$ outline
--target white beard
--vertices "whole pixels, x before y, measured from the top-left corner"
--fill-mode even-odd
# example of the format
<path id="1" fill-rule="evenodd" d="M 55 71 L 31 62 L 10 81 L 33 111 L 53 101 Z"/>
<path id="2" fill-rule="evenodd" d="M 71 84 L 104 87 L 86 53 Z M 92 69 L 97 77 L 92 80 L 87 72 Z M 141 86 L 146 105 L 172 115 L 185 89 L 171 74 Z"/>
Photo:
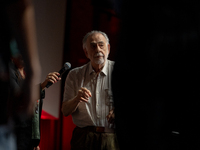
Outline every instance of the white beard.
<path id="1" fill-rule="evenodd" d="M 104 63 L 105 59 L 104 61 L 104 58 L 99 58 L 101 59 L 94 59 L 94 62 L 99 65 Z"/>
<path id="2" fill-rule="evenodd" d="M 94 62 L 99 65 L 104 63 L 105 62 L 105 58 L 108 58 L 108 55 L 105 57 L 102 53 L 98 52 L 100 53 L 96 53 L 93 58 L 95 59 L 94 60 Z M 98 56 L 103 56 L 99 58 L 95 58 L 96 57 Z"/>

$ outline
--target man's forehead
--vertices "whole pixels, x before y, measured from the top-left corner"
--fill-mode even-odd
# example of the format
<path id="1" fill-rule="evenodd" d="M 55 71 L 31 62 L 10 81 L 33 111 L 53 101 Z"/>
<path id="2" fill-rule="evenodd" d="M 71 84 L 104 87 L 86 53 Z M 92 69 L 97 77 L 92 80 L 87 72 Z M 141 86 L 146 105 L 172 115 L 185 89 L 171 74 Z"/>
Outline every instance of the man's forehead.
<path id="1" fill-rule="evenodd" d="M 87 40 L 89 43 L 102 43 L 106 42 L 106 38 L 101 34 L 100 33 L 96 33 L 91 35 L 90 35 Z"/>
<path id="2" fill-rule="evenodd" d="M 103 41 L 91 41 L 90 44 L 102 44 L 106 42 Z"/>

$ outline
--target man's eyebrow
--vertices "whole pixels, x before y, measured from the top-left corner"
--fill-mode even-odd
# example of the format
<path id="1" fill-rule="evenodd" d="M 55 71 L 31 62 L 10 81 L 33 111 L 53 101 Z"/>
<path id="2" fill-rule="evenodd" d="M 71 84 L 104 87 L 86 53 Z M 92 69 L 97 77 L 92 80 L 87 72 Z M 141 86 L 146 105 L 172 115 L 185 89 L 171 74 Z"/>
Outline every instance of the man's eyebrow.
<path id="1" fill-rule="evenodd" d="M 90 44 L 97 44 L 98 43 L 103 44 L 105 42 L 101 41 L 97 42 L 92 41 Z"/>
<path id="2" fill-rule="evenodd" d="M 104 43 L 105 42 L 101 41 L 97 43 L 104 44 Z"/>

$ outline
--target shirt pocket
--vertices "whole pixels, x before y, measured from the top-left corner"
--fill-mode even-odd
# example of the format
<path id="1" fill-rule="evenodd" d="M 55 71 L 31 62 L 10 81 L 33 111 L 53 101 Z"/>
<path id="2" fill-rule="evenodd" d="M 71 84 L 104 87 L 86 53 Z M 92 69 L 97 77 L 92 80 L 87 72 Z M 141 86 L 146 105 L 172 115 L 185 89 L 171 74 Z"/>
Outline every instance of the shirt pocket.
<path id="1" fill-rule="evenodd" d="M 109 110 L 112 110 L 114 106 L 113 95 L 111 90 L 109 89 L 105 89 L 105 102 L 106 100 L 105 104 L 109 107 Z"/>

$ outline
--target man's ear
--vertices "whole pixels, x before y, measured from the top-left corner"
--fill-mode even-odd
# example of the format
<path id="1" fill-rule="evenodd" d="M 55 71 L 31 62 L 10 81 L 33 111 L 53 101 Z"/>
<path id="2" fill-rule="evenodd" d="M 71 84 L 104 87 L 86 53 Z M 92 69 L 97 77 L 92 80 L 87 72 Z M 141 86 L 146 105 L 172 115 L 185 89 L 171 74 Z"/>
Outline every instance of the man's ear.
<path id="1" fill-rule="evenodd" d="M 85 54 L 88 59 L 89 57 L 88 58 L 88 53 L 85 47 L 84 49 L 83 49 Z"/>
<path id="2" fill-rule="evenodd" d="M 110 44 L 108 44 L 108 56 L 110 52 Z"/>

